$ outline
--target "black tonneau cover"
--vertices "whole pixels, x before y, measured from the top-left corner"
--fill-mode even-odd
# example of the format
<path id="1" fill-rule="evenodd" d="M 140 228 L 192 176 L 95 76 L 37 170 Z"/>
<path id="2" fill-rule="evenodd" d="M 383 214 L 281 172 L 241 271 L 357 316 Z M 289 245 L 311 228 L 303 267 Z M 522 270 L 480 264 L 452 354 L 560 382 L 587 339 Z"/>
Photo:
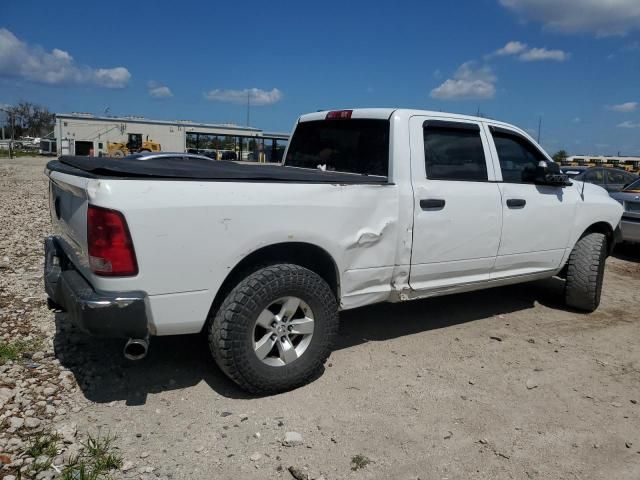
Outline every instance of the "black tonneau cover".
<path id="1" fill-rule="evenodd" d="M 234 181 L 292 182 L 313 183 L 366 184 L 376 184 L 387 183 L 387 177 L 362 175 L 265 164 L 242 164 L 230 161 L 219 161 L 190 157 L 161 157 L 154 159 L 143 160 L 131 158 L 90 157 L 80 156 L 62 156 L 57 160 L 50 161 L 47 166 L 48 170 L 77 174 L 85 172 L 84 176 L 99 177 L 112 177 L 120 179 L 139 179 L 143 178 L 154 179 Z"/>

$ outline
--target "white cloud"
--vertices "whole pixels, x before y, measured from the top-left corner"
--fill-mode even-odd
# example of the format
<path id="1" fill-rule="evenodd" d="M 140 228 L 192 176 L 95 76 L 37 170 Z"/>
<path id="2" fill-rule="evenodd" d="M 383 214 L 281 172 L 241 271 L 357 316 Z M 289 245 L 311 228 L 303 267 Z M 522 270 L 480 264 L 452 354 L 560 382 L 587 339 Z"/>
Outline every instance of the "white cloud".
<path id="1" fill-rule="evenodd" d="M 627 102 L 625 103 L 613 105 L 608 105 L 606 108 L 609 110 L 617 112 L 626 113 L 635 111 L 638 107 L 639 106 L 638 102 Z"/>
<path id="2" fill-rule="evenodd" d="M 550 60 L 562 62 L 569 58 L 569 54 L 561 50 L 548 50 L 544 48 L 532 48 L 521 54 L 518 58 L 523 61 L 541 61 Z"/>
<path id="3" fill-rule="evenodd" d="M 487 59 L 499 56 L 518 56 L 519 59 L 523 61 L 542 61 L 546 60 L 563 61 L 567 60 L 570 56 L 570 54 L 561 50 L 549 50 L 545 48 L 529 48 L 527 44 L 517 41 L 510 41 L 505 46 L 486 56 Z"/>
<path id="4" fill-rule="evenodd" d="M 147 85 L 149 95 L 154 98 L 166 98 L 173 97 L 173 94 L 170 88 L 155 81 L 149 81 Z"/>
<path id="5" fill-rule="evenodd" d="M 629 129 L 640 128 L 640 123 L 634 123 L 630 121 L 626 121 L 617 125 L 618 128 L 625 128 Z"/>
<path id="6" fill-rule="evenodd" d="M 526 19 L 542 22 L 547 27 L 555 31 L 570 33 L 586 32 L 602 36 L 624 35 L 630 31 L 640 28 L 640 2 L 636 0 L 500 0 L 500 3 Z"/>
<path id="7" fill-rule="evenodd" d="M 503 47 L 495 51 L 493 55 L 499 56 L 503 56 L 514 55 L 521 53 L 527 49 L 527 45 L 518 41 L 510 41 Z"/>
<path id="8" fill-rule="evenodd" d="M 209 100 L 242 104 L 246 104 L 248 99 L 252 105 L 257 106 L 270 105 L 279 102 L 283 97 L 282 92 L 276 88 L 269 91 L 255 88 L 238 90 L 228 89 L 215 89 L 205 93 L 205 98 Z"/>
<path id="9" fill-rule="evenodd" d="M 493 98 L 495 94 L 495 85 L 497 78 L 489 66 L 476 67 L 475 62 L 466 62 L 459 67 L 452 78 L 448 79 L 439 86 L 433 89 L 430 94 L 432 98 L 445 100 L 484 99 Z"/>
<path id="10" fill-rule="evenodd" d="M 127 85 L 131 77 L 130 73 L 125 67 L 105 68 L 95 68 L 77 64 L 68 52 L 55 48 L 50 53 L 38 46 L 31 46 L 17 38 L 12 32 L 0 27 L 0 77 L 15 77 L 39 83 L 52 85 L 81 84 L 110 88 L 122 88 Z"/>

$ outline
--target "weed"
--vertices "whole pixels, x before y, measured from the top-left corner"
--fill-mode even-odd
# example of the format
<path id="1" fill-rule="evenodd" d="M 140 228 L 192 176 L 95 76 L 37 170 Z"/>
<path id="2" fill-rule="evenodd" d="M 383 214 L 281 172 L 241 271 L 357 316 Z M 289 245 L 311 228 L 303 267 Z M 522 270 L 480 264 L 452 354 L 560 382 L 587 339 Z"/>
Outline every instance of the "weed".
<path id="1" fill-rule="evenodd" d="M 32 340 L 30 341 L 18 340 L 13 342 L 9 342 L 0 341 L 0 365 L 4 365 L 8 360 L 14 361 L 20 358 L 24 353 L 31 352 L 38 350 L 41 345 L 41 341 Z"/>
<path id="2" fill-rule="evenodd" d="M 88 439 L 83 444 L 83 453 L 76 457 L 69 459 L 62 472 L 60 480 L 99 480 L 107 478 L 109 471 L 122 467 L 122 460 L 120 456 L 112 451 L 115 437 L 109 436 L 93 436 L 89 435 Z"/>
<path id="3" fill-rule="evenodd" d="M 28 445 L 25 451 L 25 453 L 31 457 L 36 458 L 42 455 L 53 457 L 57 455 L 58 451 L 60 437 L 55 434 L 47 434 L 41 433 L 31 437 L 28 441 Z"/>
<path id="4" fill-rule="evenodd" d="M 365 467 L 371 463 L 371 460 L 367 457 L 361 454 L 356 454 L 358 455 L 353 456 L 351 462 L 351 470 L 356 471 Z"/>
<path id="5" fill-rule="evenodd" d="M 29 456 L 35 458 L 34 462 L 30 465 L 28 471 L 29 475 L 33 477 L 37 476 L 40 472 L 48 470 L 51 466 L 53 462 L 53 458 L 58 454 L 59 442 L 60 438 L 57 434 L 39 433 L 29 438 L 25 452 Z"/>

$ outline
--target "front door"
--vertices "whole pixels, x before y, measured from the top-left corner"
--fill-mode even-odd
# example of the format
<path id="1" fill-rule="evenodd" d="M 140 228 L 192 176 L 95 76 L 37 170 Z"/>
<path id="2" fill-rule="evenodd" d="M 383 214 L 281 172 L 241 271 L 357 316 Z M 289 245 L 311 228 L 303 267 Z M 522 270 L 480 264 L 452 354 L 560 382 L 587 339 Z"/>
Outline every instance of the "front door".
<path id="1" fill-rule="evenodd" d="M 414 194 L 414 218 L 410 284 L 413 290 L 436 290 L 488 280 L 498 252 L 501 224 L 501 207 L 499 186 L 494 182 L 494 173 L 488 152 L 487 140 L 480 123 L 473 121 L 417 116 L 410 120 L 412 178 Z"/>
<path id="2" fill-rule="evenodd" d="M 519 132 L 499 126 L 489 126 L 493 156 L 499 161 L 496 167 L 501 176 L 500 189 L 502 199 L 503 219 L 501 242 L 492 278 L 501 278 L 520 275 L 533 274 L 558 269 L 568 246 L 579 195 L 575 188 L 535 184 L 533 176 L 540 161 L 551 162 L 536 145 Z"/>

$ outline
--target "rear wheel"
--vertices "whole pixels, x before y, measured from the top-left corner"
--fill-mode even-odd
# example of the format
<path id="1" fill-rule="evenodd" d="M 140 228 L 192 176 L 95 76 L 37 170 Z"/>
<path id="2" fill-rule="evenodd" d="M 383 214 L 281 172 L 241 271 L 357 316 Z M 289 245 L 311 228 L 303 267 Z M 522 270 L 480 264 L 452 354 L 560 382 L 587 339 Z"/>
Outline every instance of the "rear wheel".
<path id="1" fill-rule="evenodd" d="M 607 240 L 605 235 L 600 233 L 590 233 L 581 238 L 576 244 L 567 262 L 565 290 L 565 300 L 567 305 L 585 311 L 592 312 L 599 306 L 603 281 L 607 246 Z"/>
<path id="2" fill-rule="evenodd" d="M 112 157 L 119 158 L 121 158 L 125 156 L 124 152 L 121 150 L 116 150 L 112 152 Z"/>
<path id="3" fill-rule="evenodd" d="M 319 374 L 331 351 L 332 343 L 338 328 L 338 309 L 335 296 L 326 282 L 317 274 L 305 268 L 291 264 L 279 264 L 260 269 L 242 280 L 228 295 L 210 323 L 208 339 L 211 351 L 219 367 L 242 388 L 253 393 L 274 393 L 289 390 L 307 383 Z"/>

